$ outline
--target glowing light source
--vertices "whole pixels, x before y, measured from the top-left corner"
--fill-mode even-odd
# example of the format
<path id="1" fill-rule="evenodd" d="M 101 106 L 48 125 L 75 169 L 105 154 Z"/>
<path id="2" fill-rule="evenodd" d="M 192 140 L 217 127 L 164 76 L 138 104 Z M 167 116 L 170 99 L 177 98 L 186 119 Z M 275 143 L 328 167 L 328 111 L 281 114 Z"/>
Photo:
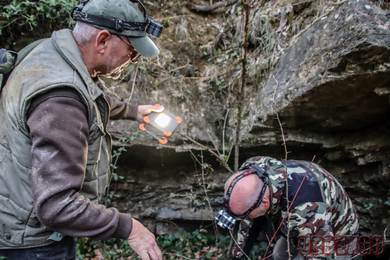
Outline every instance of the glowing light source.
<path id="1" fill-rule="evenodd" d="M 155 122 L 156 124 L 163 128 L 164 128 L 168 125 L 171 120 L 171 119 L 172 118 L 167 115 L 163 113 L 161 113 L 156 117 Z"/>
<path id="2" fill-rule="evenodd" d="M 144 117 L 145 124 L 140 124 L 139 128 L 158 140 L 161 144 L 165 144 L 168 142 L 167 138 L 172 136 L 173 132 L 176 128 L 182 121 L 180 117 L 176 116 L 165 110 L 161 112 L 153 112 L 148 115 Z"/>

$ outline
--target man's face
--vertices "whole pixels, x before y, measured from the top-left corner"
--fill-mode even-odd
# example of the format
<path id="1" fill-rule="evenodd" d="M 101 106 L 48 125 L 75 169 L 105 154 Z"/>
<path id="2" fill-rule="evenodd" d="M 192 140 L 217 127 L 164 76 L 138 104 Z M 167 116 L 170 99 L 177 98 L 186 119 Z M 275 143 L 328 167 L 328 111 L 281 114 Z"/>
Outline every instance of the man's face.
<path id="1" fill-rule="evenodd" d="M 139 58 L 139 54 L 131 44 L 126 37 L 121 36 L 112 34 L 113 37 L 113 46 L 111 50 L 110 57 L 106 64 L 106 72 L 105 76 L 115 79 L 119 78 L 123 69 L 131 63 L 136 64 Z M 114 40 L 116 36 L 118 40 Z"/>

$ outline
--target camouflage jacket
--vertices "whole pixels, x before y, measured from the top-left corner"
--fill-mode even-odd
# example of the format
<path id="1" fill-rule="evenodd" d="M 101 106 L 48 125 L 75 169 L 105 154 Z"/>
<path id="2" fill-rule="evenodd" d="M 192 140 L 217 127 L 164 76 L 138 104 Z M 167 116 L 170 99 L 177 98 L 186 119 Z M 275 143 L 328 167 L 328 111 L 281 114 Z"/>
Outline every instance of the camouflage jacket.
<path id="1" fill-rule="evenodd" d="M 284 160 L 280 161 L 270 157 L 262 156 L 257 156 L 249 159 L 243 164 L 241 168 L 249 164 L 255 164 L 265 168 L 269 178 L 270 198 L 272 204 L 268 214 L 274 219 L 278 219 L 278 223 L 274 223 L 276 229 L 281 225 L 280 231 L 282 235 L 286 236 L 287 231 L 287 227 L 290 229 L 289 238 L 296 238 L 299 236 L 320 236 L 357 235 L 359 230 L 358 215 L 352 204 L 351 200 L 342 186 L 332 175 L 323 168 L 317 164 L 305 161 L 293 160 L 287 160 L 287 166 Z M 252 245 L 254 240 L 258 237 L 258 233 L 254 232 L 249 232 L 253 224 L 253 220 L 246 219 L 241 221 L 241 225 L 237 239 L 238 243 L 232 251 L 234 258 L 241 258 L 243 254 L 238 247 L 245 248 L 245 253 L 249 253 L 250 248 L 245 244 L 249 240 Z M 314 256 L 309 254 L 306 258 L 313 259 L 334 259 L 336 255 L 323 255 L 319 254 Z M 325 240 L 325 248 L 333 248 L 333 241 Z M 286 189 L 286 167 L 288 175 L 288 186 Z M 287 204 L 290 209 L 287 216 Z M 316 246 L 321 247 L 321 241 Z M 286 223 L 289 217 L 289 224 Z M 283 219 L 283 225 L 280 224 Z"/>

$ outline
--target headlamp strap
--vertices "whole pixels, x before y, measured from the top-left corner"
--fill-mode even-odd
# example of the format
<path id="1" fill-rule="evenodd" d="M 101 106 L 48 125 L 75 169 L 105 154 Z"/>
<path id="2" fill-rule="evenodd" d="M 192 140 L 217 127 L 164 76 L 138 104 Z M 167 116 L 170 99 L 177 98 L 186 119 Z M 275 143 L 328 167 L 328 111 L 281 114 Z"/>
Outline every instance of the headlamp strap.
<path id="1" fill-rule="evenodd" d="M 240 174 L 234 178 L 230 184 L 230 185 L 224 197 L 224 206 L 228 208 L 229 198 L 230 200 L 231 193 L 236 183 L 244 177 L 252 173 L 252 169 L 249 171 L 245 171 Z"/>
<path id="2" fill-rule="evenodd" d="M 133 3 L 137 3 L 140 4 L 142 8 L 143 8 L 145 21 L 148 21 L 148 16 L 146 10 L 146 9 L 140 0 L 129 0 Z"/>
<path id="3" fill-rule="evenodd" d="M 117 30 L 118 31 L 128 30 L 135 31 L 145 31 L 145 30 L 149 22 L 129 22 L 119 19 L 110 18 L 102 17 L 95 15 L 84 13 L 81 11 L 87 1 L 84 1 L 81 5 L 77 5 L 73 10 L 71 14 L 72 18 L 77 21 L 85 22 L 85 23 L 97 25 Z"/>
<path id="4" fill-rule="evenodd" d="M 250 214 L 251 211 L 259 206 L 262 201 L 263 197 L 264 197 L 265 191 L 268 185 L 268 177 L 264 169 L 256 165 L 248 165 L 244 167 L 239 170 L 246 170 L 234 178 L 230 184 L 230 185 L 224 197 L 224 205 L 227 210 L 230 214 L 232 214 L 230 210 L 229 203 L 230 198 L 232 190 L 236 183 L 244 177 L 250 174 L 255 174 L 262 180 L 264 184 L 260 193 L 258 199 L 252 207 L 239 218 L 241 218 L 245 217 Z M 250 169 L 248 170 L 245 169 Z"/>

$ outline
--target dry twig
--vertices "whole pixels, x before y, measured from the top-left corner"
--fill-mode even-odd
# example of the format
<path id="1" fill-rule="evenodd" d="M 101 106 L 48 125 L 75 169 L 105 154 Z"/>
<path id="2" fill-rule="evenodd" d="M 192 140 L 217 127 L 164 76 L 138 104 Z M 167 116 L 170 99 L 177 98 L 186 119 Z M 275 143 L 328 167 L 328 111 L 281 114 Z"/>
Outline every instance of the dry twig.
<path id="1" fill-rule="evenodd" d="M 181 133 L 181 136 L 187 139 L 193 143 L 199 146 L 205 150 L 209 151 L 212 155 L 216 157 L 216 159 L 220 162 L 222 166 L 226 169 L 232 174 L 234 174 L 234 172 L 224 160 L 224 158 L 221 158 L 220 155 L 219 155 L 210 149 L 210 148 L 203 145 L 189 137 L 188 135 L 184 134 Z"/>
<path id="2" fill-rule="evenodd" d="M 218 2 L 214 4 L 210 5 L 194 5 L 189 7 L 190 10 L 192 11 L 201 12 L 205 12 L 205 13 L 213 11 L 216 9 L 226 7 L 234 4 L 239 1 L 237 0 L 228 0 L 226 1 Z"/>

